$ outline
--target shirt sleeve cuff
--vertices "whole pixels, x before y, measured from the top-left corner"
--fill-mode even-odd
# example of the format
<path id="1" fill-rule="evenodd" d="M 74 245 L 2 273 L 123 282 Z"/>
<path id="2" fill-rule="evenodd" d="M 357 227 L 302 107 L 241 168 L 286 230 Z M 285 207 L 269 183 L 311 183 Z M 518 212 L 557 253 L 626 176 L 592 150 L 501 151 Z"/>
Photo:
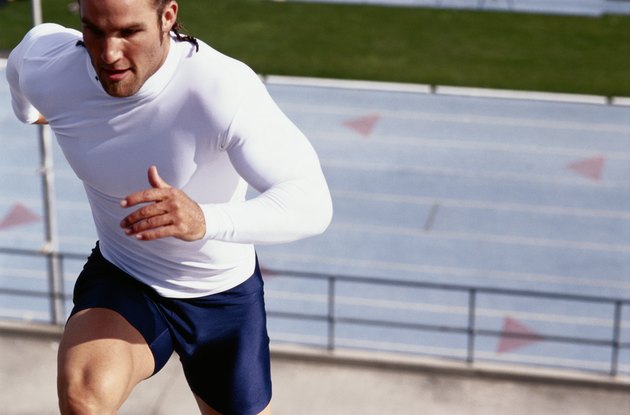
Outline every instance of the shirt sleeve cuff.
<path id="1" fill-rule="evenodd" d="M 235 231 L 232 219 L 225 210 L 223 204 L 200 204 L 200 207 L 203 213 L 205 222 L 205 233 L 203 239 L 210 240 L 221 240 L 228 241 L 234 237 Z"/>

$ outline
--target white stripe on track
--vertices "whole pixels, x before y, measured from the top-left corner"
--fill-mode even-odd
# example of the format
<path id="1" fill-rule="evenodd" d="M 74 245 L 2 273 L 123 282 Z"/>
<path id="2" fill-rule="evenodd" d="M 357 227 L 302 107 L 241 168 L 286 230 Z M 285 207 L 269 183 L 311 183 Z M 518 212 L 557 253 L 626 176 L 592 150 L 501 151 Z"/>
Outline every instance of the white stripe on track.
<path id="1" fill-rule="evenodd" d="M 567 216 L 611 219 L 626 220 L 630 220 L 630 212 L 612 210 L 594 209 L 548 205 L 536 205 L 478 200 L 452 199 L 437 197 L 430 197 L 414 196 L 394 194 L 339 190 L 332 190 L 333 198 L 340 198 L 352 200 L 430 206 L 437 204 L 445 207 L 499 211 L 533 214 Z"/>
<path id="2" fill-rule="evenodd" d="M 354 161 L 348 160 L 321 158 L 322 167 L 365 172 L 376 172 L 401 173 L 431 176 L 440 176 L 464 178 L 488 181 L 509 181 L 526 182 L 567 186 L 584 187 L 595 187 L 611 189 L 630 189 L 630 180 L 613 180 L 609 179 L 600 181 L 589 180 L 581 177 L 551 175 L 527 173 L 516 173 L 496 171 L 488 171 L 464 169 L 427 167 L 412 165 L 406 165 L 385 163 Z"/>
<path id="3" fill-rule="evenodd" d="M 359 107 L 324 105 L 313 105 L 280 101 L 280 106 L 287 112 L 319 114 L 323 114 L 346 117 L 351 116 L 359 117 L 369 113 L 377 113 L 381 116 L 393 119 L 464 124 L 495 125 L 511 127 L 522 127 L 542 129 L 605 133 L 614 133 L 621 134 L 619 138 L 625 140 L 629 139 L 625 135 L 630 134 L 630 124 L 626 123 L 589 122 L 583 121 L 567 121 L 530 118 L 521 118 L 502 116 L 491 116 L 476 114 L 427 112 L 423 111 L 395 110 L 389 110 L 382 107 Z"/>
<path id="4" fill-rule="evenodd" d="M 596 156 L 602 156 L 607 160 L 630 161 L 630 153 L 605 150 L 598 150 L 591 147 L 587 148 L 558 147 L 535 145 L 528 145 L 475 140 L 460 140 L 436 138 L 427 138 L 408 136 L 395 136 L 388 133 L 386 137 L 370 137 L 369 141 L 360 142 L 361 147 L 376 145 L 382 145 L 399 149 L 405 146 L 413 147 L 445 148 L 460 150 L 491 151 L 510 153 L 584 158 Z M 309 133 L 309 137 L 315 142 L 320 141 L 340 142 L 347 139 L 351 135 L 340 132 L 332 133 Z"/>
<path id="5" fill-rule="evenodd" d="M 425 231 L 421 229 L 414 229 L 391 226 L 379 225 L 370 225 L 362 224 L 337 222 L 331 225 L 330 231 L 353 232 L 374 234 L 381 235 L 386 234 L 400 236 L 441 239 L 490 243 L 505 245 L 514 245 L 563 249 L 595 251 L 615 253 L 630 254 L 630 245 L 626 245 L 595 242 L 584 242 L 569 240 L 552 239 L 481 233 L 436 231 Z"/>

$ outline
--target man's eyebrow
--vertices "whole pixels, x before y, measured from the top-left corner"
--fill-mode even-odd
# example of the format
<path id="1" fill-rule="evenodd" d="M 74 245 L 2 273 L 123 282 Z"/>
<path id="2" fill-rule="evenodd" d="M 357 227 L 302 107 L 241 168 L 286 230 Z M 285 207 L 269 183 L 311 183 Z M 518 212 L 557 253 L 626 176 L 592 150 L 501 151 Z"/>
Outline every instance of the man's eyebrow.
<path id="1" fill-rule="evenodd" d="M 142 23 L 130 23 L 129 25 L 116 28 L 113 29 L 116 31 L 125 31 L 132 30 L 132 31 L 145 29 L 143 28 L 147 27 Z M 86 26 L 102 30 L 102 29 L 88 19 L 84 17 L 81 18 L 81 23 Z"/>
<path id="2" fill-rule="evenodd" d="M 80 20 L 82 24 L 86 25 L 95 26 L 90 20 L 82 16 Z"/>
<path id="3" fill-rule="evenodd" d="M 99 27 L 88 19 L 84 17 L 82 17 L 81 20 L 82 25 L 86 26 L 89 28 L 101 30 Z"/>

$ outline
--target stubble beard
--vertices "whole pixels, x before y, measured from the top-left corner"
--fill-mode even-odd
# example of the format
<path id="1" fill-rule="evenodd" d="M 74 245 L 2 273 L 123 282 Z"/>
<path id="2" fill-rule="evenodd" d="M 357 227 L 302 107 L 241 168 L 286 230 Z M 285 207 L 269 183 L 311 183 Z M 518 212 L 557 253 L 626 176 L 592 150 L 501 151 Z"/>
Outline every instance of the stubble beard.
<path id="1" fill-rule="evenodd" d="M 142 85 L 134 85 L 133 80 L 111 81 L 104 80 L 99 77 L 100 82 L 103 88 L 109 95 L 114 97 L 123 98 L 131 96 L 137 93 L 140 89 Z M 135 80 L 135 73 L 133 72 L 126 77 L 133 77 Z"/>

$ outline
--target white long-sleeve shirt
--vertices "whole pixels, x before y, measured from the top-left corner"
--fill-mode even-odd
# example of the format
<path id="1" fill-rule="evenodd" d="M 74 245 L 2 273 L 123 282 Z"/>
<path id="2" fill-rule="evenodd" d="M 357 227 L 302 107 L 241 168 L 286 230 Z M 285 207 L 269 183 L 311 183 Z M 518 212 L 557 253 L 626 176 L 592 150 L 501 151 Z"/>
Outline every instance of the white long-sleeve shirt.
<path id="1" fill-rule="evenodd" d="M 202 296 L 225 291 L 241 283 L 252 274 L 255 262 L 253 244 L 288 242 L 323 232 L 331 220 L 332 206 L 329 192 L 316 153 L 306 138 L 275 104 L 255 73 L 245 65 L 221 54 L 202 42 L 198 53 L 190 43 L 171 40 L 168 57 L 160 69 L 150 77 L 135 95 L 125 98 L 112 97 L 102 89 L 85 48 L 76 44 L 82 37 L 80 32 L 53 24 L 45 24 L 32 29 L 8 58 L 7 73 L 15 113 L 24 123 L 34 123 L 41 113 L 48 121 L 69 163 L 84 185 L 92 211 L 103 255 L 117 266 L 165 296 L 181 298 Z M 146 171 L 150 165 L 156 165 L 165 182 L 184 191 L 202 207 L 206 224 L 206 235 L 201 241 L 185 242 L 172 237 L 146 242 L 127 236 L 118 224 L 131 211 L 120 207 L 120 200 L 129 194 L 149 187 Z M 250 200 L 244 200 L 248 184 L 261 193 Z"/>

